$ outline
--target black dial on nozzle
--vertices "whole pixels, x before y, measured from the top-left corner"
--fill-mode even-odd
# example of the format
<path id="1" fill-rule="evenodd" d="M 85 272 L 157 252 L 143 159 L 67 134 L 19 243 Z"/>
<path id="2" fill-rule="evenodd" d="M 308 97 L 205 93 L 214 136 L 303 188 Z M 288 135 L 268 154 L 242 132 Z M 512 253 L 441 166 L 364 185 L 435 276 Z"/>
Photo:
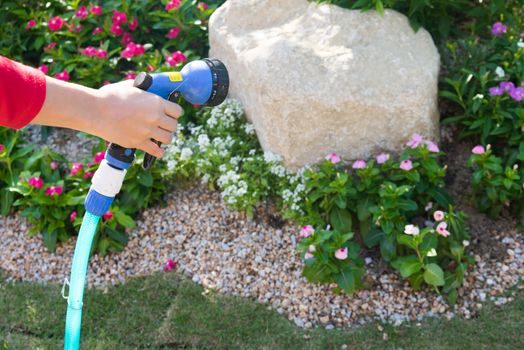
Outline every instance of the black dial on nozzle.
<path id="1" fill-rule="evenodd" d="M 204 58 L 203 60 L 209 67 L 211 71 L 213 79 L 213 84 L 211 96 L 205 105 L 208 106 L 216 106 L 221 104 L 226 98 L 228 93 L 229 87 L 229 77 L 228 72 L 224 64 L 220 60 L 216 59 Z"/>

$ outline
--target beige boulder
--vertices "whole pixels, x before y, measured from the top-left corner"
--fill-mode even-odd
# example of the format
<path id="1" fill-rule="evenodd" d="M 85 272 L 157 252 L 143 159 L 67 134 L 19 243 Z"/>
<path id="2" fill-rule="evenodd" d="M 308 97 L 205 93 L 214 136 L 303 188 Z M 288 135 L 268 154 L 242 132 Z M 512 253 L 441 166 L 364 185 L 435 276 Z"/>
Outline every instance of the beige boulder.
<path id="1" fill-rule="evenodd" d="M 379 151 L 399 151 L 414 132 L 435 139 L 438 134 L 437 88 L 439 68 L 439 54 L 428 32 L 422 29 L 415 34 L 404 15 L 388 9 L 383 16 L 375 12 L 352 11 L 332 5 L 321 5 L 305 0 L 229 0 L 211 16 L 209 27 L 210 56 L 221 59 L 230 71 L 230 96 L 238 99 L 242 102 L 248 118 L 254 125 L 259 139 L 264 149 L 281 155 L 288 167 L 293 168 L 316 162 L 332 151 L 337 152 L 346 160 L 367 158 Z"/>

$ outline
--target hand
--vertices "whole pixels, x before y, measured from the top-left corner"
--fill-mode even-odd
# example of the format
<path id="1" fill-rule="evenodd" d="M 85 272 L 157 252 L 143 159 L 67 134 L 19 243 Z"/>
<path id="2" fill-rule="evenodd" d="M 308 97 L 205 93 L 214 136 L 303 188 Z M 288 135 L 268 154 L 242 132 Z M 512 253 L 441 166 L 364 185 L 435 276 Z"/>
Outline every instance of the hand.
<path id="1" fill-rule="evenodd" d="M 172 134 L 176 131 L 178 118 L 183 114 L 183 110 L 178 104 L 165 100 L 158 96 L 135 88 L 131 80 L 107 85 L 98 90 L 99 96 L 97 107 L 101 127 L 97 134 L 106 140 L 127 148 L 138 148 L 158 158 L 163 156 L 164 151 L 150 139 L 154 139 L 168 145 L 172 140 Z"/>

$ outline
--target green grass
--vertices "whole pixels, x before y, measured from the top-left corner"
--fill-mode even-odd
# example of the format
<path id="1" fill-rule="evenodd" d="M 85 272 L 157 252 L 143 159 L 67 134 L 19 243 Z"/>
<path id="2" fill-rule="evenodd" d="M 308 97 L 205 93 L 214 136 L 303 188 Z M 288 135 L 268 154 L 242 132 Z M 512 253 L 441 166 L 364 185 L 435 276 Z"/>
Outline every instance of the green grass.
<path id="1" fill-rule="evenodd" d="M 478 317 L 469 321 L 457 319 L 452 320 L 432 319 L 424 321 L 421 326 L 411 324 L 395 328 L 388 325 L 384 330 L 388 335 L 388 342 L 382 340 L 382 334 L 375 324 L 345 331 L 317 329 L 305 331 L 298 328 L 282 316 L 262 305 L 240 298 L 222 296 L 212 292 L 206 294 L 201 287 L 174 273 L 164 273 L 144 278 L 134 279 L 126 284 L 112 288 L 106 293 L 99 290 L 86 290 L 81 344 L 83 349 L 302 349 L 339 349 L 346 343 L 349 349 L 520 349 L 524 349 L 524 292 L 518 291 L 515 302 L 502 307 L 487 305 Z M 60 286 L 23 283 L 2 283 L 0 285 L 0 349 L 62 349 L 66 302 L 60 296 Z"/>

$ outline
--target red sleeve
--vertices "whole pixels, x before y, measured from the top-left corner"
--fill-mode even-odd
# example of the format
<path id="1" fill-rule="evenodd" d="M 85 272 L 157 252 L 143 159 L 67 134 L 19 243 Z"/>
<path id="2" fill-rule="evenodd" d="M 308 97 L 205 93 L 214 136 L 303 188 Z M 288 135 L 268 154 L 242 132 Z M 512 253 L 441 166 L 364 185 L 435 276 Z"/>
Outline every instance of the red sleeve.
<path id="1" fill-rule="evenodd" d="M 0 126 L 6 126 L 12 128 L 21 128 L 30 123 L 40 110 L 44 102 L 46 94 L 46 88 L 45 75 L 37 69 L 32 68 L 0 56 Z"/>

